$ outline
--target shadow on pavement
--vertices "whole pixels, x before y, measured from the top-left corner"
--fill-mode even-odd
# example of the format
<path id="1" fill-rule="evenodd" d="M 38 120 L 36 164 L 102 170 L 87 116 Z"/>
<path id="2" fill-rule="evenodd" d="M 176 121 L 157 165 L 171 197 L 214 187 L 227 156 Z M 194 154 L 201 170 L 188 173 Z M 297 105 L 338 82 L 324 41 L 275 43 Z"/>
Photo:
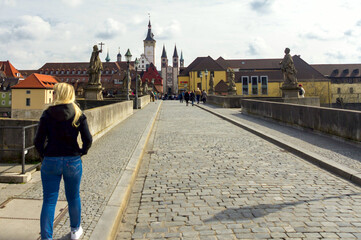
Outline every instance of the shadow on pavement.
<path id="1" fill-rule="evenodd" d="M 294 202 L 288 202 L 280 204 L 261 204 L 252 206 L 248 206 L 239 208 L 230 208 L 220 212 L 213 216 L 212 218 L 206 219 L 202 222 L 208 223 L 206 222 L 212 222 L 230 220 L 248 220 L 265 216 L 271 213 L 275 212 L 280 211 L 284 208 L 291 206 L 294 206 L 302 204 L 306 204 L 312 202 L 327 200 L 332 199 L 340 199 L 352 196 L 361 195 L 361 193 L 355 193 L 353 194 L 346 194 L 338 196 L 334 196 L 317 199 L 307 200 L 302 200 Z"/>

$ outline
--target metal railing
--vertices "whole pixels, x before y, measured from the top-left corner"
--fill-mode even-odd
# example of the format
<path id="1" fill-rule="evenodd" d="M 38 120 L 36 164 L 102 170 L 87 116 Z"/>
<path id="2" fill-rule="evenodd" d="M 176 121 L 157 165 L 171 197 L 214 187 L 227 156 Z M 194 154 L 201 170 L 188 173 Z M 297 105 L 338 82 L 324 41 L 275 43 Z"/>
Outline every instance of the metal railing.
<path id="1" fill-rule="evenodd" d="M 38 167 L 41 163 L 39 163 L 25 170 L 25 156 L 29 150 L 34 148 L 35 147 L 34 145 L 27 147 L 26 146 L 26 129 L 27 129 L 38 126 L 38 124 L 31 124 L 33 125 L 23 126 L 0 126 L 0 129 L 21 129 L 22 137 L 22 148 L 14 148 L 4 149 L 0 149 L 0 151 L 21 151 L 22 155 L 22 172 L 20 173 L 25 174 L 25 172 L 27 172 L 32 170 Z"/>

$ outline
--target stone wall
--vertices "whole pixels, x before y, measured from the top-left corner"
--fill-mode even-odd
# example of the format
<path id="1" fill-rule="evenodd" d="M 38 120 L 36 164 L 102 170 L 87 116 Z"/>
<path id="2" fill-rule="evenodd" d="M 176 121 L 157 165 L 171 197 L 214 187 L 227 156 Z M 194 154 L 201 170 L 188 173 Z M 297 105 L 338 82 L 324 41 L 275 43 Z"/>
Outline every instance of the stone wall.
<path id="1" fill-rule="evenodd" d="M 302 127 L 334 135 L 351 140 L 360 141 L 361 125 L 359 124 L 361 120 L 361 111 L 346 110 L 340 109 L 334 109 L 330 108 L 309 106 L 293 104 L 264 101 L 247 99 L 242 100 L 242 112 L 248 114 L 261 116 L 292 125 L 298 125 Z"/>
<path id="2" fill-rule="evenodd" d="M 96 108 L 85 110 L 84 113 L 87 117 L 90 131 L 93 136 L 94 142 L 106 133 L 114 126 L 133 114 L 133 101 L 124 101 Z M 21 148 L 22 144 L 21 135 L 21 131 L 17 129 L 0 129 L 0 149 L 15 148 Z M 0 118 L 0 126 L 26 126 L 39 122 L 34 120 Z M 21 152 L 8 152 L 0 151 L 0 163 L 9 162 L 15 162 L 20 163 L 21 156 Z M 32 146 L 36 130 L 36 127 L 26 131 L 26 146 Z M 26 156 L 26 161 L 37 159 L 39 158 L 35 150 L 31 150 Z M 80 142 L 80 135 L 79 140 Z"/>
<path id="3" fill-rule="evenodd" d="M 145 95 L 138 98 L 139 104 L 138 102 L 140 109 L 141 109 L 145 107 L 146 105 L 150 103 L 150 95 Z"/>

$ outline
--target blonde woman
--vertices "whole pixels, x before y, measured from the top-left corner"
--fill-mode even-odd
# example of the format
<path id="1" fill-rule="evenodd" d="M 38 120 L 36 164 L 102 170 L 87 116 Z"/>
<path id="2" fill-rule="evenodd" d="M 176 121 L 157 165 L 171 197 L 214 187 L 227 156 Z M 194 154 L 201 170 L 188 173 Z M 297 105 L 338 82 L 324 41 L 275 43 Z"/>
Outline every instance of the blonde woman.
<path id="1" fill-rule="evenodd" d="M 84 231 L 80 225 L 81 219 L 81 205 L 79 191 L 82 173 L 82 163 L 81 156 L 86 154 L 91 146 L 92 142 L 92 137 L 89 131 L 86 117 L 75 103 L 75 95 L 73 86 L 66 83 L 57 83 L 54 87 L 54 99 L 52 105 L 47 108 L 41 116 L 34 142 L 36 148 L 42 158 L 41 176 L 43 187 L 43 204 L 40 218 L 41 232 L 41 239 L 53 239 L 53 226 L 55 207 L 57 202 L 60 182 L 63 176 L 70 219 L 71 235 L 71 239 L 79 239 Z M 79 147 L 77 140 L 79 132 L 82 140 L 82 148 Z"/>

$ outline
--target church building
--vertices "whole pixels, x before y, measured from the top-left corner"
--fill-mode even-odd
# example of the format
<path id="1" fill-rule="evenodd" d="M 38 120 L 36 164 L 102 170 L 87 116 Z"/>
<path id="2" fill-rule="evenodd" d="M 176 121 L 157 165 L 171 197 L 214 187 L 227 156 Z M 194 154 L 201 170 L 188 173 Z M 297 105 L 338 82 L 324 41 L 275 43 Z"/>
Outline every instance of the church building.
<path id="1" fill-rule="evenodd" d="M 184 68 L 184 63 L 183 54 L 181 54 L 180 65 L 179 67 L 179 59 L 176 46 L 175 46 L 173 55 L 172 60 L 173 60 L 173 64 L 172 66 L 168 65 L 168 60 L 167 55 L 164 44 L 161 59 L 161 75 L 163 79 L 163 92 L 168 94 L 178 94 L 178 77 L 180 68 Z"/>

